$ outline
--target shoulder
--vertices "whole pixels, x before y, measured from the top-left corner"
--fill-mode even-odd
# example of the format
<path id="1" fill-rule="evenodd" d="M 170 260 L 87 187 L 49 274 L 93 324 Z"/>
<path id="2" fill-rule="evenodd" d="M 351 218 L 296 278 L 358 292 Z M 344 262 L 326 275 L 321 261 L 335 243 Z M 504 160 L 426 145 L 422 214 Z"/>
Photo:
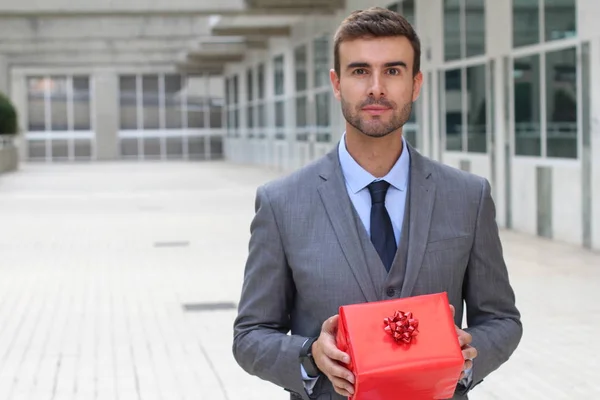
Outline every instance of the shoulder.
<path id="1" fill-rule="evenodd" d="M 418 154 L 418 157 L 422 157 L 422 161 L 428 165 L 431 176 L 435 183 L 438 191 L 438 195 L 442 195 L 459 192 L 468 195 L 469 197 L 473 196 L 478 199 L 490 192 L 490 185 L 488 180 L 484 177 L 465 171 L 456 168 L 427 158 Z"/>
<path id="2" fill-rule="evenodd" d="M 314 193 L 316 188 L 322 181 L 320 177 L 320 173 L 326 165 L 331 162 L 331 159 L 334 155 L 330 153 L 292 172 L 261 185 L 258 189 L 258 193 L 268 197 L 270 203 L 284 203 L 293 202 L 299 199 L 304 198 L 310 193 Z"/>

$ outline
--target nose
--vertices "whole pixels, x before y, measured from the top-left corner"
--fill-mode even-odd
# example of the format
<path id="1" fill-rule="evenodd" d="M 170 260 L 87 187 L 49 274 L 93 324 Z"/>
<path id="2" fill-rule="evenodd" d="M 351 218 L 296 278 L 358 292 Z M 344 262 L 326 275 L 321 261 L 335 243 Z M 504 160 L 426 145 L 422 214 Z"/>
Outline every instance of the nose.
<path id="1" fill-rule="evenodd" d="M 375 74 L 372 74 L 370 90 L 369 91 L 369 96 L 378 99 L 386 96 L 385 88 L 382 80 L 379 74 Z"/>

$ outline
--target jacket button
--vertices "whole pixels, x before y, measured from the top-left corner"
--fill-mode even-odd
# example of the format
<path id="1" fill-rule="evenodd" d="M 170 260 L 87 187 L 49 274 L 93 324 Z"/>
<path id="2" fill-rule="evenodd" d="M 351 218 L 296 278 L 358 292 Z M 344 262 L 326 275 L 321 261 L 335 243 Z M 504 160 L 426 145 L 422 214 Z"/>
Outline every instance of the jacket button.
<path id="1" fill-rule="evenodd" d="M 394 297 L 396 291 L 394 290 L 396 289 L 391 287 L 387 289 L 387 296 L 390 297 Z"/>

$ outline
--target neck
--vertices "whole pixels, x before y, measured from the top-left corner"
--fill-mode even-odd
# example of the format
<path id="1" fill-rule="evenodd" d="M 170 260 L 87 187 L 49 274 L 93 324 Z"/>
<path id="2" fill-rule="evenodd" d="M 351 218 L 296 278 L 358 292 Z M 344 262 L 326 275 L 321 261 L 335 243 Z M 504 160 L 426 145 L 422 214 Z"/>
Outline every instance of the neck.
<path id="1" fill-rule="evenodd" d="M 345 144 L 349 153 L 360 166 L 377 178 L 385 176 L 392 168 L 399 158 L 403 150 L 402 133 L 401 129 L 386 136 L 377 138 L 370 137 L 359 132 L 353 128 L 347 130 Z"/>

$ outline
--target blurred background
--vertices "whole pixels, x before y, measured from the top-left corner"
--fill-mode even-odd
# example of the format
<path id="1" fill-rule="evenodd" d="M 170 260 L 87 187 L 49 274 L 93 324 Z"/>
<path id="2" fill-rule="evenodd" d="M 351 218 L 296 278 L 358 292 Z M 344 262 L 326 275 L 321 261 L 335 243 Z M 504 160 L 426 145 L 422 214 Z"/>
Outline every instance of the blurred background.
<path id="1" fill-rule="evenodd" d="M 422 43 L 423 89 L 404 132 L 406 139 L 427 157 L 487 178 L 491 183 L 508 266 L 525 326 L 524 340 L 512 359 L 473 391 L 472 399 L 588 399 L 600 394 L 593 371 L 600 371 L 600 349 L 596 337 L 600 324 L 600 29 L 599 0 L 407 0 L 392 2 L 369 0 L 85 0 L 0 0 L 0 399 L 285 399 L 288 393 L 243 372 L 231 357 L 232 324 L 239 295 L 257 186 L 303 166 L 334 149 L 343 132 L 344 120 L 330 86 L 329 71 L 333 66 L 333 33 L 351 11 L 379 5 L 401 13 L 415 26 Z"/>

